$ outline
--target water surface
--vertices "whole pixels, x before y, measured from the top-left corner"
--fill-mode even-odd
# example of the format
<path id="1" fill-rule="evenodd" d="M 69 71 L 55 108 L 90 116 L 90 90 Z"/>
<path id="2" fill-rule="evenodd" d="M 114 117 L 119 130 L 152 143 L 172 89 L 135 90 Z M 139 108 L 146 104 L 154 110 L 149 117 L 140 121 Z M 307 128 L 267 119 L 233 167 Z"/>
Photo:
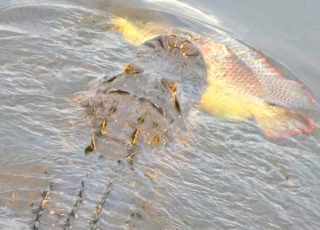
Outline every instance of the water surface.
<path id="1" fill-rule="evenodd" d="M 131 46 L 124 41 L 119 33 L 110 30 L 110 15 L 129 16 L 139 19 L 165 23 L 173 27 L 205 34 L 239 38 L 254 47 L 264 51 L 272 58 L 288 68 L 297 79 L 306 83 L 318 98 L 319 80 L 316 76 L 319 72 L 313 47 L 319 50 L 314 35 L 307 35 L 308 45 L 298 36 L 282 47 L 284 39 L 288 36 L 282 25 L 272 21 L 266 11 L 278 12 L 280 7 L 269 5 L 262 11 L 268 27 L 250 32 L 250 19 L 236 20 L 237 10 L 245 8 L 249 13 L 239 13 L 239 17 L 260 12 L 260 7 L 252 4 L 250 10 L 240 5 L 227 5 L 203 1 L 199 4 L 162 1 L 60 1 L 45 4 L 41 1 L 5 1 L 0 10 L 0 144 L 0 229 L 29 229 L 35 218 L 31 205 L 40 202 L 40 191 L 49 189 L 52 182 L 54 196 L 59 207 L 54 213 L 44 212 L 43 221 L 49 220 L 49 215 L 57 215 L 61 225 L 71 210 L 81 186 L 80 181 L 85 180 L 85 198 L 83 207 L 73 225 L 73 229 L 88 229 L 87 223 L 92 219 L 92 211 L 112 178 L 116 178 L 101 215 L 99 226 L 103 229 L 246 229 L 250 228 L 279 229 L 319 229 L 320 207 L 320 181 L 319 132 L 306 136 L 301 136 L 275 142 L 267 141 L 253 122 L 235 123 L 215 118 L 195 109 L 191 113 L 186 127 L 189 132 L 168 147 L 138 156 L 135 170 L 126 169 L 119 172 L 115 154 L 97 153 L 86 157 L 83 151 L 89 141 L 90 129 L 83 120 L 83 115 L 72 100 L 75 94 L 84 93 L 103 76 L 119 73 L 130 58 L 134 57 Z M 317 17 L 313 14 L 315 18 L 305 19 L 306 25 L 294 24 L 298 31 L 315 31 Z M 288 15 L 301 23 L 299 16 L 288 10 Z M 261 34 L 280 36 L 280 41 Z M 306 46 L 310 47 L 297 55 L 292 55 Z M 56 224 L 52 229 L 60 228 Z"/>

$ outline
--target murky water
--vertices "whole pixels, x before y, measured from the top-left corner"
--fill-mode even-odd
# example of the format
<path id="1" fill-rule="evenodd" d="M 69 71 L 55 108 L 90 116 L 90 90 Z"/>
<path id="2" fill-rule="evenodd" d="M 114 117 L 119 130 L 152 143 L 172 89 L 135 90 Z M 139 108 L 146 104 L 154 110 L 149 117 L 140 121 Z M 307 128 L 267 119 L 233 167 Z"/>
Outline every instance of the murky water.
<path id="1" fill-rule="evenodd" d="M 134 48 L 125 42 L 119 33 L 110 29 L 110 15 L 128 16 L 144 20 L 163 22 L 175 28 L 216 36 L 223 27 L 213 13 L 205 14 L 185 3 L 152 1 L 53 1 L 49 4 L 44 4 L 39 1 L 6 1 L 0 10 L 0 144 L 0 229 L 29 229 L 35 222 L 38 204 L 41 200 L 40 191 L 51 190 L 45 209 L 41 211 L 40 229 L 60 229 L 80 197 L 81 181 L 85 181 L 83 200 L 72 223 L 73 229 L 88 229 L 95 217 L 96 207 L 103 203 L 97 226 L 103 229 L 268 229 L 319 229 L 320 207 L 320 181 L 319 177 L 320 161 L 320 132 L 305 136 L 301 136 L 275 142 L 266 141 L 253 122 L 235 123 L 210 116 L 196 109 L 191 111 L 185 128 L 187 132 L 167 146 L 136 156 L 134 171 L 124 161 L 119 164 L 117 159 L 122 159 L 126 153 L 102 151 L 89 155 L 84 155 L 84 148 L 89 144 L 91 129 L 83 120 L 83 115 L 72 99 L 79 91 L 83 95 L 105 75 L 115 75 L 121 72 L 124 64 L 134 57 Z M 298 80 L 306 82 L 303 78 L 297 75 Z M 225 37 L 232 36 L 223 33 Z"/>

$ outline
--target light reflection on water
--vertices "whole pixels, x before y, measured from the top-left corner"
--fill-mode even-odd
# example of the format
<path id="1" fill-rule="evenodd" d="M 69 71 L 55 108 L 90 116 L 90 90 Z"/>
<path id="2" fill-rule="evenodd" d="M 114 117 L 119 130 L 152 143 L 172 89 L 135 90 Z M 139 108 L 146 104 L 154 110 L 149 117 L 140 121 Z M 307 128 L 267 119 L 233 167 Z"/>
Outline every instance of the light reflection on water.
<path id="1" fill-rule="evenodd" d="M 214 118 L 195 110 L 191 114 L 187 125 L 186 142 L 179 139 L 169 146 L 138 157 L 135 171 L 115 162 L 119 157 L 114 153 L 85 156 L 83 150 L 89 141 L 90 129 L 82 120 L 82 115 L 71 99 L 75 93 L 84 92 L 102 77 L 118 73 L 124 64 L 133 57 L 132 48 L 122 40 L 120 34 L 104 30 L 109 22 L 110 11 L 118 15 L 132 15 L 156 21 L 161 20 L 176 27 L 182 27 L 192 31 L 201 31 L 197 22 L 180 17 L 183 13 L 167 14 L 154 11 L 124 8 L 128 3 L 105 3 L 98 1 L 75 5 L 71 2 L 57 1 L 57 5 L 19 5 L 2 9 L 0 13 L 0 76 L 0 142 L 2 146 L 0 153 L 0 217 L 0 228 L 5 229 L 22 229 L 34 220 L 30 204 L 39 202 L 39 192 L 48 188 L 53 182 L 52 203 L 56 201 L 55 214 L 44 213 L 43 222 L 57 220 L 61 225 L 74 204 L 81 180 L 85 181 L 85 199 L 73 226 L 77 229 L 87 229 L 85 223 L 92 218 L 92 211 L 112 178 L 113 186 L 99 222 L 103 228 L 169 229 L 256 228 L 284 229 L 293 227 L 314 229 L 319 226 L 319 179 L 316 175 L 320 168 L 319 149 L 319 133 L 309 136 L 303 136 L 275 143 L 266 141 L 252 123 L 234 123 Z M 203 25 L 203 31 L 210 33 L 210 28 Z"/>

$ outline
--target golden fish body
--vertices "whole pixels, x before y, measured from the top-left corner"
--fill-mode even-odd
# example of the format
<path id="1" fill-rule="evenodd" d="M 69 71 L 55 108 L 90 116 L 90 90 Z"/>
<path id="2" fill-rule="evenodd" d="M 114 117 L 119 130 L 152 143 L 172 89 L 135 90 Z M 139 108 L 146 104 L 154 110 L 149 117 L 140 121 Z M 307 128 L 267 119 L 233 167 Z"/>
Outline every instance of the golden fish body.
<path id="1" fill-rule="evenodd" d="M 136 25 L 132 22 L 122 18 L 115 18 L 113 21 L 114 25 L 121 31 L 126 40 L 134 44 L 142 44 L 147 40 L 159 34 L 166 34 L 179 33 L 194 42 L 200 49 L 207 65 L 207 86 L 201 97 L 199 104 L 201 109 L 215 116 L 229 119 L 237 121 L 244 121 L 251 118 L 255 119 L 266 137 L 271 138 L 285 137 L 297 134 L 314 132 L 315 127 L 314 122 L 310 116 L 304 114 L 303 110 L 311 108 L 315 101 L 311 94 L 303 89 L 303 85 L 295 81 L 288 80 L 259 53 L 251 49 L 244 50 L 240 50 L 215 42 L 211 39 L 188 33 L 180 32 L 166 27 L 162 25 L 148 24 L 142 27 Z"/>

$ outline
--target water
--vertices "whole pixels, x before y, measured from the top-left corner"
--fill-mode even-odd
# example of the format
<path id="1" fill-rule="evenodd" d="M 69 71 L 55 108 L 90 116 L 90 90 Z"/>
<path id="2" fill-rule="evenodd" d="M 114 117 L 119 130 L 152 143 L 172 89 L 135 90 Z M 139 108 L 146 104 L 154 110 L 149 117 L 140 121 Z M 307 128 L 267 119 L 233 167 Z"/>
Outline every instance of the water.
<path id="1" fill-rule="evenodd" d="M 35 213 L 30 212 L 40 201 L 40 191 L 53 186 L 50 199 L 41 219 L 43 229 L 49 229 L 44 224 L 52 219 L 63 222 L 75 203 L 83 179 L 85 183 L 84 201 L 73 224 L 74 229 L 87 229 L 86 222 L 92 220 L 95 207 L 108 189 L 108 184 L 113 178 L 113 183 L 98 224 L 103 229 L 255 229 L 319 229 L 320 208 L 319 151 L 319 132 L 275 142 L 266 141 L 253 122 L 235 123 L 209 116 L 195 109 L 190 114 L 186 129 L 190 131 L 180 136 L 172 145 L 137 156 L 135 170 L 117 163 L 118 155 L 114 153 L 97 153 L 87 156 L 82 152 L 89 142 L 90 131 L 73 99 L 80 91 L 82 95 L 104 75 L 117 74 L 134 54 L 132 48 L 116 33 L 108 28 L 110 14 L 121 16 L 129 15 L 140 19 L 164 22 L 174 27 L 197 32 L 210 33 L 215 29 L 228 31 L 228 36 L 236 38 L 262 51 L 283 65 L 309 87 L 319 100 L 319 86 L 317 56 L 319 49 L 316 39 L 318 21 L 317 2 L 309 3 L 302 9 L 290 3 L 291 10 L 285 10 L 284 2 L 275 6 L 269 2 L 261 9 L 250 0 L 240 4 L 202 1 L 198 5 L 193 1 L 183 2 L 169 1 L 51 1 L 49 5 L 37 1 L 7 1 L 1 3 L 0 20 L 0 86 L 0 144 L 0 229 L 28 229 L 35 221 Z M 253 24 L 261 13 L 265 19 Z M 288 21 L 293 22 L 290 27 L 285 27 Z M 308 17 L 303 17 L 306 10 Z M 278 12 L 274 18 L 270 16 Z"/>

